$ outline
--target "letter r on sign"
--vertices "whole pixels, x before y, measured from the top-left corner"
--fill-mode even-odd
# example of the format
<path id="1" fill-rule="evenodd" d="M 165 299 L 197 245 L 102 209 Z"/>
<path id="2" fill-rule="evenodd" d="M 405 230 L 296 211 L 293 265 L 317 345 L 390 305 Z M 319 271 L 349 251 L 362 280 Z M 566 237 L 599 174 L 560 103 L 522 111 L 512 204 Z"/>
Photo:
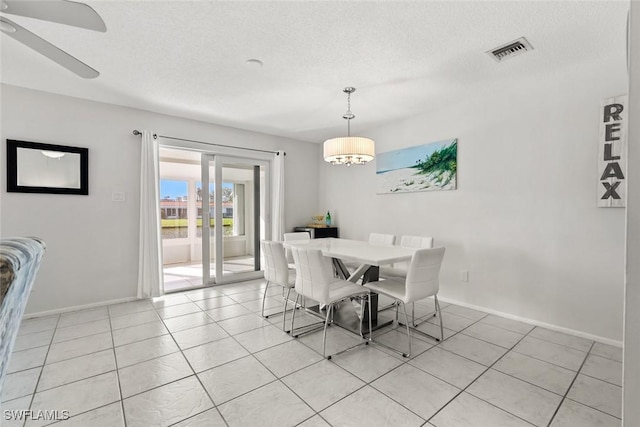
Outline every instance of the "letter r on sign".
<path id="1" fill-rule="evenodd" d="M 613 104 L 609 104 L 604 107 L 604 122 L 606 123 L 612 119 L 616 121 L 622 121 L 620 114 L 624 109 L 623 105 L 615 103 Z"/>

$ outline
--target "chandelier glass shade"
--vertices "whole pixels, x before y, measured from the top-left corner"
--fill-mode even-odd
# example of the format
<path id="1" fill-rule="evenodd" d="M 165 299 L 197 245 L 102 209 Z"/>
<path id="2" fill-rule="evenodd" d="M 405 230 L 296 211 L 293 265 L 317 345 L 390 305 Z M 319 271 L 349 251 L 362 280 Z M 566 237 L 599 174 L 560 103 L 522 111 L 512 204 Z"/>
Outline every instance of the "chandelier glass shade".
<path id="1" fill-rule="evenodd" d="M 342 117 L 347 120 L 348 128 L 347 136 L 328 139 L 324 142 L 323 151 L 323 156 L 325 161 L 335 165 L 362 165 L 374 159 L 375 155 L 375 144 L 373 140 L 369 138 L 350 135 L 350 121 L 356 117 L 350 110 L 350 96 L 356 89 L 352 87 L 347 87 L 342 91 L 348 94 L 348 107 L 347 111 Z"/>
<path id="2" fill-rule="evenodd" d="M 340 137 L 329 139 L 324 142 L 323 152 L 324 154 L 324 160 L 333 164 L 338 165 L 342 164 L 349 165 L 354 164 L 361 165 L 374 159 L 375 155 L 375 150 L 374 141 L 365 137 L 348 136 L 346 137 Z"/>

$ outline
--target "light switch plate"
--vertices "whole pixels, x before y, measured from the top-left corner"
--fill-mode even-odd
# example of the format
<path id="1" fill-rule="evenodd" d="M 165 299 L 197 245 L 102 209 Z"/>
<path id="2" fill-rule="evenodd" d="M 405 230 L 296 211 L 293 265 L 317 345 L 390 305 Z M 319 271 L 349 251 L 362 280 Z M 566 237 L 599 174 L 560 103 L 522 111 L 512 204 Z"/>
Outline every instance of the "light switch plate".
<path id="1" fill-rule="evenodd" d="M 125 193 L 123 192 L 113 192 L 112 195 L 112 201 L 120 202 L 124 202 L 125 200 Z"/>

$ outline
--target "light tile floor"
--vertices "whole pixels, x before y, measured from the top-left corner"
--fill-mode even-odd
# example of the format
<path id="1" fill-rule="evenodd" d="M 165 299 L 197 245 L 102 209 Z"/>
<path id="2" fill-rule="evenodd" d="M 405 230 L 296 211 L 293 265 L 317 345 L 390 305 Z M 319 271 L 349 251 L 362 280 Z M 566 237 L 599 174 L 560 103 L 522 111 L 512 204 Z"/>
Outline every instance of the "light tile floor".
<path id="1" fill-rule="evenodd" d="M 2 427 L 49 425 L 40 411 L 58 411 L 58 417 L 71 416 L 61 426 L 307 426 L 377 426 L 476 427 L 541 426 L 564 427 L 621 426 L 621 349 L 458 306 L 442 304 L 446 340 L 441 343 L 414 333 L 413 354 L 407 359 L 379 345 L 361 346 L 325 361 L 321 355 L 321 332 L 294 339 L 282 331 L 282 314 L 265 319 L 259 316 L 264 280 L 166 295 L 152 301 L 144 300 L 23 321 L 1 395 L 3 411 L 30 410 L 35 419 L 25 421 L 11 420 L 3 413 Z M 359 338 L 339 328 L 329 328 L 327 348 L 333 353 L 358 343 Z M 405 349 L 408 341 L 403 329 L 391 325 L 375 333 L 376 341 Z M 270 287 L 266 306 L 273 312 L 280 311 L 281 289 Z M 415 312 L 424 317 L 433 309 L 431 300 L 417 305 Z M 434 317 L 419 327 L 425 332 L 440 333 Z M 318 319 L 299 311 L 296 325 L 312 324 Z"/>

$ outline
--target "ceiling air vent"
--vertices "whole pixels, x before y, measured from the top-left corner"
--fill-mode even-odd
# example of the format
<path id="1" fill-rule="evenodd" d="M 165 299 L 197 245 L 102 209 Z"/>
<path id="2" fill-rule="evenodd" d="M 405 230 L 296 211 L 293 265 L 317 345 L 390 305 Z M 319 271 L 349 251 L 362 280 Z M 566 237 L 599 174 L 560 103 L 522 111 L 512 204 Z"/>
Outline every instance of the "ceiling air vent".
<path id="1" fill-rule="evenodd" d="M 525 38 L 521 36 L 521 38 L 486 52 L 498 62 L 501 62 L 505 60 L 513 57 L 533 49 L 533 48 Z"/>

